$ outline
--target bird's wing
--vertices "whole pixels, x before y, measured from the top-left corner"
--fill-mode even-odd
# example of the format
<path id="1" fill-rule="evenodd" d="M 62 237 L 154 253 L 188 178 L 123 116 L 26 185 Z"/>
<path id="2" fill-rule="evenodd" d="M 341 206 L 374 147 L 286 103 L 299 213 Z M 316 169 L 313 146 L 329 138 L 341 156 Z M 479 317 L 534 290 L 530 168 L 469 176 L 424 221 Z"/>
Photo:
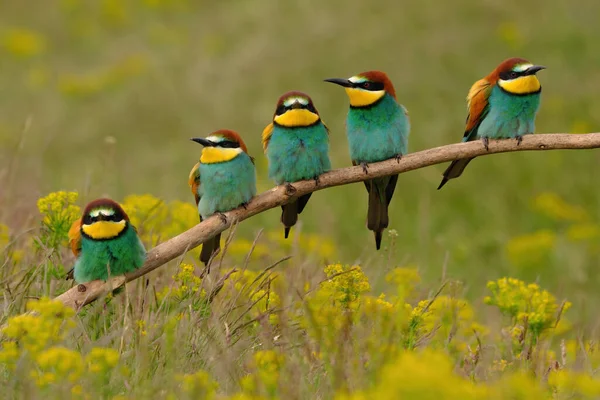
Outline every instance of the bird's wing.
<path id="1" fill-rule="evenodd" d="M 262 133 L 262 143 L 264 152 L 266 152 L 271 136 L 273 132 L 274 127 L 273 123 L 271 123 L 265 127 Z"/>
<path id="2" fill-rule="evenodd" d="M 80 255 L 81 249 L 81 227 L 82 219 L 80 218 L 73 222 L 71 227 L 68 232 L 69 245 L 73 253 L 76 257 Z"/>
<path id="3" fill-rule="evenodd" d="M 200 161 L 194 165 L 194 166 L 190 172 L 188 181 L 191 191 L 194 195 L 195 201 L 197 207 L 200 200 L 199 190 L 200 184 L 200 173 L 199 169 Z"/>
<path id="4" fill-rule="evenodd" d="M 475 139 L 477 135 L 477 129 L 489 111 L 489 102 L 488 102 L 492 87 L 490 83 L 485 79 L 481 79 L 473 84 L 469 91 L 467 98 L 468 113 L 463 141 L 470 141 Z"/>

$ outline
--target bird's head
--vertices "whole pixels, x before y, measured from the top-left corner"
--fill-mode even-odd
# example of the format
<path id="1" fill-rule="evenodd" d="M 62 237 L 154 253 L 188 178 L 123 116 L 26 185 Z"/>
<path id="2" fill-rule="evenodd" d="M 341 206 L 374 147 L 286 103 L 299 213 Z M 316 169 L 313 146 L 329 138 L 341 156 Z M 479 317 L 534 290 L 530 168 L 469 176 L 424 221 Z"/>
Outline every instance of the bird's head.
<path id="1" fill-rule="evenodd" d="M 538 93 L 541 89 L 541 85 L 536 75 L 537 72 L 546 68 L 543 66 L 535 65 L 524 59 L 520 58 L 511 58 L 502 62 L 491 74 L 491 83 L 497 82 L 498 86 L 505 91 L 511 94 L 520 95 L 525 95 L 534 93 Z"/>
<path id="2" fill-rule="evenodd" d="M 376 103 L 380 100 L 387 94 L 396 99 L 396 94 L 392 83 L 385 72 L 377 71 L 367 71 L 351 77 L 349 79 L 339 78 L 335 78 L 325 79 L 326 82 L 334 83 L 344 87 L 349 98 L 351 107 L 368 107 Z"/>
<path id="3" fill-rule="evenodd" d="M 311 98 L 307 94 L 297 91 L 291 91 L 286 93 L 279 98 L 273 118 L 273 124 L 286 127 L 304 127 L 313 125 L 320 121 L 320 116 L 313 103 Z"/>
<path id="4" fill-rule="evenodd" d="M 119 204 L 112 200 L 107 198 L 103 198 L 92 201 L 88 204 L 84 210 L 81 225 L 81 230 L 84 235 L 93 240 L 103 240 L 114 239 L 123 233 L 127 227 L 129 220 L 128 216 Z"/>
<path id="5" fill-rule="evenodd" d="M 191 140 L 204 146 L 200 160 L 201 163 L 207 164 L 223 162 L 231 160 L 243 152 L 247 154 L 247 148 L 239 134 L 231 130 L 222 129 L 214 132 L 205 138 L 192 138 Z"/>

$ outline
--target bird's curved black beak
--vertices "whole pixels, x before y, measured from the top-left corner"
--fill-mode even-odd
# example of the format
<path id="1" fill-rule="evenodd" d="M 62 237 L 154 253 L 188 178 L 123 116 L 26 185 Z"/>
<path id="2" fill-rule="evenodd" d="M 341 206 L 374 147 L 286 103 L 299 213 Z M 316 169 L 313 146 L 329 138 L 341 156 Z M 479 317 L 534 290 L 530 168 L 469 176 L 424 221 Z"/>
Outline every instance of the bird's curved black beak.
<path id="1" fill-rule="evenodd" d="M 303 108 L 303 106 L 300 102 L 296 101 L 290 106 L 292 110 L 293 109 L 299 109 Z"/>
<path id="2" fill-rule="evenodd" d="M 204 138 L 193 138 L 189 139 L 200 144 L 206 147 L 211 147 L 215 146 L 215 143 Z"/>
<path id="3" fill-rule="evenodd" d="M 326 79 L 323 81 L 332 83 L 345 87 L 353 87 L 353 84 L 348 79 L 336 78 L 328 78 L 330 79 Z"/>
<path id="4" fill-rule="evenodd" d="M 532 75 L 536 73 L 541 70 L 546 69 L 546 67 L 544 66 L 539 65 L 535 65 L 530 67 L 525 71 L 527 75 Z"/>

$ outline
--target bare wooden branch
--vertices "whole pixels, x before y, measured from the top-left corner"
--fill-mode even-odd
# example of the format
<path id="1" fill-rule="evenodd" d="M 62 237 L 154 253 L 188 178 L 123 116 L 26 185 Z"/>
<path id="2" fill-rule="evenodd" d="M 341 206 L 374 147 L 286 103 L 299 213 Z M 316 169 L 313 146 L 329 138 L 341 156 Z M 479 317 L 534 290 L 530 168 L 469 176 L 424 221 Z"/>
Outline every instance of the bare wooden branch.
<path id="1" fill-rule="evenodd" d="M 488 152 L 480 141 L 452 144 L 408 154 L 399 161 L 393 159 L 369 165 L 367 176 L 360 166 L 337 169 L 321 175 L 317 186 L 314 180 L 300 181 L 293 184 L 293 190 L 289 190 L 284 186 L 278 186 L 257 196 L 245 208 L 239 208 L 226 213 L 227 222 L 222 221 L 219 217 L 214 216 L 150 250 L 145 263 L 140 269 L 127 275 L 113 278 L 107 282 L 96 281 L 76 286 L 56 298 L 76 310 L 100 297 L 109 290 L 116 288 L 150 272 L 197 246 L 216 234 L 225 230 L 235 221 L 239 222 L 257 214 L 286 203 L 291 198 L 331 187 L 363 181 L 367 179 L 406 172 L 458 159 L 506 152 L 567 149 L 587 149 L 600 148 L 600 133 L 587 134 L 546 134 L 526 135 L 518 146 L 516 140 L 491 140 Z"/>

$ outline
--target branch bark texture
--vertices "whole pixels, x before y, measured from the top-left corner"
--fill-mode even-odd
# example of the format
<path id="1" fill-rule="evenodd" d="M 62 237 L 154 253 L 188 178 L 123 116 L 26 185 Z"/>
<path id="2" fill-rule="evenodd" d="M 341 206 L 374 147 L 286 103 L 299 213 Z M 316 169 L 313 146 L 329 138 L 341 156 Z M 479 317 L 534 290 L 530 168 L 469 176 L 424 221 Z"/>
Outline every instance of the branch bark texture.
<path id="1" fill-rule="evenodd" d="M 246 208 L 239 208 L 226 213 L 227 223 L 217 216 L 211 217 L 182 233 L 150 250 L 145 263 L 141 268 L 127 275 L 113 278 L 107 282 L 95 281 L 73 287 L 56 298 L 65 304 L 77 310 L 83 306 L 94 301 L 108 291 L 121 286 L 148 273 L 201 244 L 208 239 L 230 227 L 233 223 L 240 222 L 257 214 L 284 204 L 292 198 L 326 188 L 354 183 L 377 177 L 402 173 L 458 159 L 508 152 L 570 149 L 571 150 L 600 148 L 600 133 L 576 134 L 555 134 L 524 135 L 522 142 L 518 145 L 516 140 L 490 140 L 488 152 L 480 141 L 447 145 L 405 155 L 400 161 L 393 159 L 369 165 L 367 176 L 361 166 L 343 168 L 330 171 L 320 176 L 318 186 L 314 180 L 300 181 L 293 184 L 293 191 L 283 186 L 275 187 L 253 198 Z"/>

